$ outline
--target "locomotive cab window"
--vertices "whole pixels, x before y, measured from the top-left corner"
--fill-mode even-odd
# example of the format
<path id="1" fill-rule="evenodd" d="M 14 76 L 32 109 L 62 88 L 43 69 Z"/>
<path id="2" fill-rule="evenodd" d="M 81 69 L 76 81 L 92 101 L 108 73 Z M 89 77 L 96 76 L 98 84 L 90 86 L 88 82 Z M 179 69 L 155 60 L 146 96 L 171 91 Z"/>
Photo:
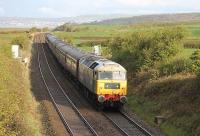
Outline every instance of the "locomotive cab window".
<path id="1" fill-rule="evenodd" d="M 126 72 L 116 71 L 102 71 L 100 72 L 99 73 L 99 77 L 98 75 L 99 79 L 100 80 L 126 80 Z"/>
<path id="2" fill-rule="evenodd" d="M 118 80 L 125 80 L 126 78 L 126 72 L 116 71 L 117 72 L 113 72 L 113 79 Z"/>

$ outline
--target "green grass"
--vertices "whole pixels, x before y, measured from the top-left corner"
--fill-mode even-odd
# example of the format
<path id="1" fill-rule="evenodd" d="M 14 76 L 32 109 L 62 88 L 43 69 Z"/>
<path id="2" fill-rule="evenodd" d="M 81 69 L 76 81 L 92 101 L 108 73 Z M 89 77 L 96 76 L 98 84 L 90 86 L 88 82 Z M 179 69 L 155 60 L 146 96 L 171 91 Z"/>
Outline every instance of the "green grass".
<path id="1" fill-rule="evenodd" d="M 40 116 L 37 112 L 37 103 L 34 99 L 31 94 L 29 81 L 27 76 L 24 76 L 27 74 L 26 71 L 20 61 L 21 60 L 15 60 L 11 58 L 11 46 L 10 44 L 13 38 L 18 36 L 21 35 L 27 35 L 24 33 L 11 33 L 9 32 L 4 34 L 0 34 L 0 135 L 6 136 L 25 135 L 32 135 L 37 136 L 41 135 L 40 128 Z"/>
<path id="2" fill-rule="evenodd" d="M 155 116 L 162 115 L 166 117 L 166 121 L 160 125 L 162 131 L 169 136 L 186 136 L 199 135 L 200 132 L 198 128 L 198 124 L 200 123 L 199 118 L 200 120 L 199 111 L 195 109 L 199 106 L 199 96 L 194 95 L 198 90 L 197 80 L 193 75 L 187 74 L 177 74 L 167 77 L 160 77 L 157 79 L 147 81 L 143 81 L 139 84 L 137 83 L 129 84 L 129 90 L 128 103 L 129 105 L 135 113 L 147 122 L 153 126 L 155 126 L 154 120 Z M 196 100 L 192 99 L 192 98 L 196 97 Z M 134 77 L 137 78 L 139 77 Z"/>
<path id="3" fill-rule="evenodd" d="M 191 25 L 187 25 L 186 28 L 188 28 L 188 29 L 191 33 L 191 37 L 195 37 L 193 38 L 198 37 L 200 37 L 200 25 L 198 24 L 193 24 Z"/>
<path id="4" fill-rule="evenodd" d="M 128 104 L 134 112 L 149 124 L 153 125 L 151 126 L 156 126 L 155 121 L 154 123 L 155 116 L 159 115 L 157 111 L 159 111 L 160 107 L 160 105 L 158 103 L 151 101 L 148 100 L 143 97 L 135 95 L 130 95 L 128 98 Z M 166 134 L 170 136 L 188 136 L 188 133 L 183 130 L 184 129 L 178 128 L 170 123 L 166 122 L 160 126 L 160 127 L 162 131 Z"/>
<path id="5" fill-rule="evenodd" d="M 184 129 L 176 128 L 178 127 L 171 125 L 173 124 L 167 123 L 165 123 L 161 125 L 161 128 L 167 135 L 172 136 L 188 136 L 188 133 L 183 130 Z"/>
<path id="6" fill-rule="evenodd" d="M 146 101 L 144 97 L 139 97 L 135 95 L 130 95 L 128 98 L 128 104 L 134 112 L 138 114 L 142 119 L 146 120 L 149 124 L 154 125 L 155 125 L 154 121 L 154 117 L 156 116 L 155 112 L 158 107 L 159 109 L 159 106 L 154 102 Z"/>

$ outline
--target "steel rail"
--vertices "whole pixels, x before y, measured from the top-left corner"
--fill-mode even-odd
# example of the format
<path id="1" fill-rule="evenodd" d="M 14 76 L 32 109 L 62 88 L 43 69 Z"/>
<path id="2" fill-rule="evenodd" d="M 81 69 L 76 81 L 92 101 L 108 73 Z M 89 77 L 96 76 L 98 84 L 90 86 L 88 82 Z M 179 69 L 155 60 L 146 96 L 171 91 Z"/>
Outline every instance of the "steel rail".
<path id="1" fill-rule="evenodd" d="M 134 126 L 142 133 L 146 136 L 154 136 L 152 134 L 143 127 L 140 125 L 125 113 L 121 111 L 119 111 L 119 114 L 123 116 L 123 118 L 124 118 L 128 121 Z M 126 136 L 130 136 L 130 134 L 129 134 L 122 128 L 121 128 L 119 124 L 114 121 L 110 116 L 109 118 L 109 114 L 108 116 L 105 112 L 102 112 L 103 115 L 109 120 L 110 120 L 113 125 L 118 129 L 119 129 L 119 130 L 122 134 Z"/>
<path id="2" fill-rule="evenodd" d="M 72 101 L 65 92 L 61 85 L 57 79 L 50 66 L 45 52 L 43 46 L 42 47 L 42 48 L 45 58 L 47 64 L 50 71 L 56 82 L 62 91 L 62 92 L 68 101 L 71 105 L 72 107 L 78 115 L 86 125 L 94 136 L 98 136 L 97 132 L 93 129 L 93 128 L 85 118 L 80 112 L 77 107 L 76 107 Z"/>
<path id="3" fill-rule="evenodd" d="M 133 124 L 139 129 L 146 135 L 149 136 L 154 136 L 152 134 L 139 124 L 130 117 L 124 112 L 120 110 L 121 111 L 119 111 L 121 115 L 122 115 Z"/>
<path id="4" fill-rule="evenodd" d="M 64 115 L 63 115 L 54 99 L 49 88 L 42 72 L 41 64 L 40 59 L 39 49 L 38 48 L 39 48 L 37 44 L 38 60 L 39 70 L 44 84 L 46 88 L 48 93 L 52 100 L 54 106 L 62 121 L 65 127 L 69 133 L 70 136 L 73 136 L 73 133 L 69 125 L 65 119 Z"/>

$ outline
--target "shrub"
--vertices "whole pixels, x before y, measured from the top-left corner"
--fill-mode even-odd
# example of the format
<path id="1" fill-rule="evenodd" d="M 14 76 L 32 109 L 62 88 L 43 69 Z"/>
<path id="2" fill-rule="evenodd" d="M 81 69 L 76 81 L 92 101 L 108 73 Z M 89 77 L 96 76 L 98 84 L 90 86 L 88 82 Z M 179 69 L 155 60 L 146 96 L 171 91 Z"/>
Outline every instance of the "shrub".
<path id="1" fill-rule="evenodd" d="M 188 72 L 192 70 L 190 70 L 191 68 L 191 61 L 188 59 L 177 59 L 171 62 L 168 62 L 163 64 L 159 67 L 160 75 L 172 75 L 178 73 L 184 72 Z"/>
<path id="2" fill-rule="evenodd" d="M 191 66 L 192 71 L 198 75 L 199 78 L 200 76 L 200 50 L 199 49 L 197 50 L 192 54 L 190 58 L 192 61 L 192 68 Z"/>
<path id="3" fill-rule="evenodd" d="M 28 47 L 29 41 L 27 36 L 17 36 L 19 37 L 15 37 L 11 42 L 11 44 L 15 44 L 20 46 L 22 49 L 26 49 L 27 45 Z"/>
<path id="4" fill-rule="evenodd" d="M 70 32 L 74 32 L 87 31 L 91 28 L 87 26 L 81 26 L 77 24 L 70 23 L 66 23 L 64 24 L 59 26 L 54 29 L 53 31 L 59 31 Z"/>
<path id="5" fill-rule="evenodd" d="M 40 32 L 42 30 L 36 27 L 32 27 L 29 31 L 32 33 L 36 32 Z"/>
<path id="6" fill-rule="evenodd" d="M 200 49 L 199 49 L 195 51 L 194 52 L 191 56 L 190 59 L 195 61 L 200 60 Z"/>
<path id="7" fill-rule="evenodd" d="M 165 27 L 160 29 L 152 31 L 134 32 L 133 34 L 124 36 L 125 37 L 118 37 L 113 39 L 109 42 L 109 46 L 110 50 L 112 53 L 112 58 L 117 61 L 123 64 L 127 65 L 127 62 L 130 62 L 128 66 L 127 67 L 132 69 L 133 71 L 144 70 L 148 70 L 148 69 L 153 67 L 155 63 L 162 61 L 166 61 L 177 54 L 181 48 L 182 46 L 182 39 L 184 38 L 185 32 L 183 28 L 179 27 Z"/>

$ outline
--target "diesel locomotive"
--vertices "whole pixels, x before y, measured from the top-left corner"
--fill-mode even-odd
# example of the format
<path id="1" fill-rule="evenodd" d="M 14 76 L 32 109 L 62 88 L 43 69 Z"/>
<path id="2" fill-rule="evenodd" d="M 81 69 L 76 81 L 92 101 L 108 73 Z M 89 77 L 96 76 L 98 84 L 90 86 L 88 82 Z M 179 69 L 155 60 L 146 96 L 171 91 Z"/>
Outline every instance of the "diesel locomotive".
<path id="1" fill-rule="evenodd" d="M 126 70 L 119 64 L 110 60 L 104 58 L 90 53 L 86 53 L 81 51 L 73 46 L 55 37 L 54 35 L 48 33 L 45 35 L 46 39 L 46 43 L 47 43 L 51 51 L 55 56 L 61 65 L 81 84 L 83 93 L 88 99 L 97 105 L 97 107 L 105 108 L 106 107 L 114 107 L 119 108 L 124 105 L 127 101 L 127 83 Z"/>

